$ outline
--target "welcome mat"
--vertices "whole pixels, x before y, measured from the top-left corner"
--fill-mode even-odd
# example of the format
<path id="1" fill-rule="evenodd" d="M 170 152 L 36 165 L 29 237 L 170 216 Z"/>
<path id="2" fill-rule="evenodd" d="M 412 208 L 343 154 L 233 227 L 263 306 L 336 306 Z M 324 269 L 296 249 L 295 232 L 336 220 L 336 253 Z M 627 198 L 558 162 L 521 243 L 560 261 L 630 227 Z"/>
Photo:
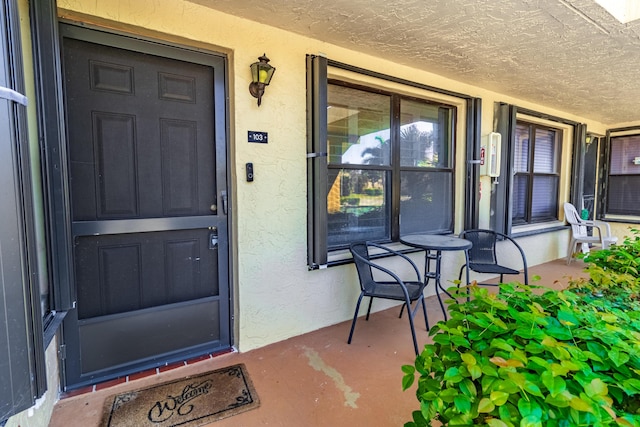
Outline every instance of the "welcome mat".
<path id="1" fill-rule="evenodd" d="M 259 406 L 259 399 L 243 364 L 232 366 L 138 390 L 116 395 L 108 398 L 106 402 L 101 427 L 139 427 L 144 426 L 167 427 L 197 427 L 253 409 Z"/>

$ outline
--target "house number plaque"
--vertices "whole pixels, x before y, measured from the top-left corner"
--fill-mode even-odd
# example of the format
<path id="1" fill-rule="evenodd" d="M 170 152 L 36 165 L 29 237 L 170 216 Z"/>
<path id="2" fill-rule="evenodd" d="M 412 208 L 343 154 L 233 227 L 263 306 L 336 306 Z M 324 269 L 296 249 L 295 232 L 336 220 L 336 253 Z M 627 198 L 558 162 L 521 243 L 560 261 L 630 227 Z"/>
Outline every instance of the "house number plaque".
<path id="1" fill-rule="evenodd" d="M 268 143 L 268 133 L 266 132 L 252 131 L 248 131 L 248 142 L 253 143 Z"/>

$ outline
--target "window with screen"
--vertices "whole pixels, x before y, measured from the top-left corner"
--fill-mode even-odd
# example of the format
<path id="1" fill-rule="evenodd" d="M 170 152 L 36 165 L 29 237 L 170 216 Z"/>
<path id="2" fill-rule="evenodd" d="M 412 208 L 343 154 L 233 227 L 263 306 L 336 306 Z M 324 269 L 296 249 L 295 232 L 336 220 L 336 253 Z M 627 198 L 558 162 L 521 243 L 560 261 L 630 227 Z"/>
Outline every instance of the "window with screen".
<path id="1" fill-rule="evenodd" d="M 514 225 L 528 224 L 556 220 L 558 216 L 558 204 L 560 153 L 561 130 L 535 124 L 518 121 L 515 131 L 514 160 L 513 169 L 514 173 L 513 188 L 512 221 Z"/>
<path id="2" fill-rule="evenodd" d="M 418 232 L 445 233 L 453 230 L 453 144 L 452 127 L 453 107 L 330 80 L 327 90 L 327 246 L 329 250 L 343 248 L 352 242 L 360 240 L 395 241 L 403 234 Z"/>
<path id="3" fill-rule="evenodd" d="M 606 201 L 608 214 L 631 215 L 640 215 L 640 197 L 638 197 L 638 188 L 640 188 L 640 135 L 627 135 L 629 136 L 611 137 L 609 146 L 610 159 Z"/>

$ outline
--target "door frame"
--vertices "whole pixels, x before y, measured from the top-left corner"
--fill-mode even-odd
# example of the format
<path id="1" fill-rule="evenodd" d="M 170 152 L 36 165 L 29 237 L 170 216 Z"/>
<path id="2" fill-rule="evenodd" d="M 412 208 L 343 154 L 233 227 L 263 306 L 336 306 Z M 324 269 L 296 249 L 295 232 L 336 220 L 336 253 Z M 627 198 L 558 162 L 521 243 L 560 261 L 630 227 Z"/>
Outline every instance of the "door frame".
<path id="1" fill-rule="evenodd" d="M 167 58 L 210 66 L 217 71 L 222 68 L 221 82 L 214 76 L 214 127 L 222 131 L 214 133 L 215 157 L 224 161 L 224 169 L 216 168 L 216 181 L 223 184 L 217 190 L 217 204 L 223 205 L 226 218 L 226 230 L 219 230 L 219 240 L 228 244 L 219 244 L 218 252 L 226 254 L 226 260 L 220 263 L 220 288 L 225 287 L 226 299 L 220 299 L 220 305 L 226 314 L 227 323 L 220 332 L 229 348 L 234 345 L 232 255 L 230 242 L 232 225 L 230 190 L 231 184 L 229 138 L 228 58 L 224 54 L 190 47 L 88 25 L 79 26 L 74 23 L 59 21 L 58 26 L 65 26 L 65 33 L 75 34 L 82 33 L 81 39 Z M 65 270 L 66 265 L 73 265 L 73 246 L 71 235 L 70 193 L 68 182 L 68 160 L 67 119 L 65 115 L 62 64 L 62 30 L 58 39 L 57 60 L 60 65 L 60 76 L 55 79 L 61 105 L 57 112 L 60 116 L 61 137 L 58 145 L 46 148 L 51 154 L 59 153 L 60 162 L 64 167 L 47 167 L 47 178 L 50 190 L 47 202 L 50 214 L 49 223 L 64 224 L 64 227 L 51 227 L 64 233 L 52 231 L 50 241 L 65 246 L 64 255 L 59 256 L 53 268 Z M 95 373 L 79 376 L 79 380 L 69 383 L 68 378 L 80 372 L 78 355 L 67 354 L 70 349 L 80 347 L 72 341 L 77 339 L 77 313 L 70 313 L 62 327 L 61 362 L 62 390 L 80 387 L 124 375 L 187 359 L 205 353 L 206 349 L 201 347 L 191 348 L 162 357 L 130 364 L 123 368 L 115 368 Z M 68 273 L 68 283 L 61 286 L 72 290 L 73 310 L 77 310 L 74 271 L 73 266 Z M 221 105 L 224 110 L 222 115 L 216 108 Z M 70 328 L 75 327 L 76 331 L 70 334 Z"/>

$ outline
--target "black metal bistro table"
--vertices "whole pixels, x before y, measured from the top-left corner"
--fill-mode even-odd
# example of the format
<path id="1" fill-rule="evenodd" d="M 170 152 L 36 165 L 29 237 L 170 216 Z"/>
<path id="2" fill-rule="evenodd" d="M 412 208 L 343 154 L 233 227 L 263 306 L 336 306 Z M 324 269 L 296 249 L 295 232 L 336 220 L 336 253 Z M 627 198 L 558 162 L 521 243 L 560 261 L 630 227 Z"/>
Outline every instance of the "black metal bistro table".
<path id="1" fill-rule="evenodd" d="M 429 234 L 413 234 L 400 237 L 400 242 L 406 245 L 418 248 L 425 251 L 425 266 L 424 277 L 425 285 L 428 285 L 429 279 L 435 279 L 436 294 L 445 319 L 447 321 L 447 313 L 441 298 L 439 290 L 444 291 L 449 297 L 453 297 L 441 286 L 441 256 L 443 251 L 464 251 L 465 256 L 466 274 L 466 282 L 469 283 L 469 262 L 468 251 L 472 246 L 472 242 L 468 240 L 452 236 L 437 235 Z M 435 260 L 435 270 L 431 272 L 430 265 L 430 260 Z"/>

